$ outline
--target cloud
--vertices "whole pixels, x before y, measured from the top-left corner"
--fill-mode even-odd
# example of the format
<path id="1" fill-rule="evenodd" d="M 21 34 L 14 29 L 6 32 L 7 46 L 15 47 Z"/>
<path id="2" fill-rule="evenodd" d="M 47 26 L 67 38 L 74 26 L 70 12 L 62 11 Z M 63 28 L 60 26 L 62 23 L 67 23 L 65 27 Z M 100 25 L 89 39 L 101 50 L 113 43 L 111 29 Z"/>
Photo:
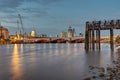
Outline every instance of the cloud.
<path id="1" fill-rule="evenodd" d="M 30 2 L 35 2 L 40 4 L 47 5 L 54 3 L 64 1 L 62 0 L 25 0 L 23 1 Z"/>
<path id="2" fill-rule="evenodd" d="M 15 13 L 17 11 L 15 9 L 9 8 L 4 9 L 6 8 L 2 9 L 0 9 L 2 12 L 7 13 Z"/>
<path id="3" fill-rule="evenodd" d="M 58 2 L 63 1 L 61 0 L 36 0 L 39 2 L 46 5 Z"/>
<path id="4" fill-rule="evenodd" d="M 17 15 L 13 15 L 11 14 L 12 15 L 0 16 L 1 19 L 7 19 L 18 18 L 18 16 Z"/>
<path id="5" fill-rule="evenodd" d="M 9 23 L 17 23 L 17 21 L 13 21 L 7 20 L 1 20 L 2 22 Z"/>
<path id="6" fill-rule="evenodd" d="M 0 0 L 0 9 L 11 8 L 15 8 L 19 6 L 20 4 L 21 6 L 21 3 L 25 0 Z"/>
<path id="7" fill-rule="evenodd" d="M 41 4 L 48 4 L 55 3 L 63 0 L 0 0 L 0 10 L 2 10 L 8 8 L 9 9 L 10 8 L 14 9 L 12 8 L 16 8 L 19 7 L 22 3 L 27 2 L 35 2 Z"/>
<path id="8" fill-rule="evenodd" d="M 47 10 L 45 9 L 34 8 L 30 8 L 29 7 L 25 8 L 18 8 L 18 11 L 26 13 L 32 13 L 30 14 L 34 13 L 47 14 Z"/>
<path id="9" fill-rule="evenodd" d="M 46 6 L 47 5 L 54 3 L 62 1 L 63 0 L 0 0 L 0 11 L 7 14 L 11 13 L 9 14 L 15 13 L 16 13 L 16 14 L 20 12 L 25 13 L 32 14 L 36 16 L 34 17 L 39 16 L 41 17 L 42 15 L 43 17 L 48 16 L 48 14 L 47 10 L 49 7 L 47 6 L 48 7 L 47 9 Z M 22 4 L 27 3 L 32 3 L 33 1 L 36 5 L 37 4 L 45 6 L 41 8 L 40 7 L 36 7 L 32 8 L 32 6 L 30 7 L 26 5 L 26 7 L 21 7 Z M 51 17 L 49 18 L 53 18 L 55 17 Z"/>
<path id="10" fill-rule="evenodd" d="M 0 16 L 0 21 L 8 22 L 8 20 L 12 21 L 13 22 L 17 20 L 19 20 L 19 19 L 18 15 L 16 15 L 8 14 L 10 15 Z M 21 19 L 28 19 L 28 17 L 26 16 L 22 16 L 24 15 L 20 16 L 23 18 Z"/>
<path id="11" fill-rule="evenodd" d="M 6 13 L 15 13 L 17 8 L 18 7 L 25 1 L 23 0 L 0 0 L 0 11 Z"/>
<path id="12" fill-rule="evenodd" d="M 8 24 L 17 23 L 15 22 L 19 19 L 17 14 L 21 14 L 22 16 L 23 21 L 25 17 L 26 18 L 29 20 L 34 19 L 35 19 L 35 20 L 43 18 L 56 19 L 56 17 L 52 15 L 50 15 L 48 11 L 50 11 L 47 9 L 49 9 L 51 5 L 50 4 L 56 3 L 61 1 L 63 0 L 0 0 L 0 22 L 7 23 L 5 24 L 6 26 L 8 22 Z M 37 6 L 33 6 L 35 5 L 39 5 Z M 32 4 L 34 5 L 30 5 L 31 4 Z M 43 7 L 38 7 L 41 6 Z M 26 22 L 28 22 L 27 20 Z M 46 6 L 47 5 L 49 6 Z"/>

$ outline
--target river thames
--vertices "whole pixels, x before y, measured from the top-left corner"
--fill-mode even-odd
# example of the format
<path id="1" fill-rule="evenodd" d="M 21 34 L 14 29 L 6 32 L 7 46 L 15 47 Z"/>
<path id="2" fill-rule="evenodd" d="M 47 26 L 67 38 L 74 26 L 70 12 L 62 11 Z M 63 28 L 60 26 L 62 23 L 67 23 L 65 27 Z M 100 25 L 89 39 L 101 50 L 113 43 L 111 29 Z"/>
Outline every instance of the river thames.
<path id="1" fill-rule="evenodd" d="M 105 67 L 112 64 L 112 60 L 116 59 L 117 55 L 117 51 L 116 49 L 112 52 L 110 49 L 110 45 L 108 44 L 101 44 L 101 49 L 100 51 L 94 50 L 96 51 L 90 51 L 86 53 L 86 52 L 84 49 L 84 43 L 81 43 L 77 44 L 16 44 L 4 45 L 0 45 L 0 80 L 82 80 L 84 77 L 89 75 L 88 71 L 89 71 L 88 67 L 89 65 L 93 65 Z"/>

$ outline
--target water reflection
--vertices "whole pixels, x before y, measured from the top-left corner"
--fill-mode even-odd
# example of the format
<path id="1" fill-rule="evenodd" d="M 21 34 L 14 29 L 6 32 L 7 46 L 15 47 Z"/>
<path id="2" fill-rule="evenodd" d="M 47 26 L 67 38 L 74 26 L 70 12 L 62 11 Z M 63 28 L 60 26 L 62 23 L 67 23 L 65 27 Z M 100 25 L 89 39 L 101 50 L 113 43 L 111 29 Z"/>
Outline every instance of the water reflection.
<path id="1" fill-rule="evenodd" d="M 48 54 L 46 53 L 48 49 L 47 48 L 47 43 L 46 45 L 45 43 L 41 45 L 41 49 L 43 49 L 43 55 L 46 56 Z"/>
<path id="2" fill-rule="evenodd" d="M 74 46 L 74 56 L 77 55 L 78 55 L 78 54 L 77 50 L 78 52 L 77 44 L 72 45 Z"/>
<path id="3" fill-rule="evenodd" d="M 43 45 L 44 49 L 46 49 L 46 44 Z"/>
<path id="4" fill-rule="evenodd" d="M 55 56 L 58 56 L 59 55 L 58 46 L 60 45 L 56 44 L 55 49 Z"/>
<path id="5" fill-rule="evenodd" d="M 71 52 L 70 48 L 71 46 L 68 42 L 67 46 L 66 55 L 69 55 Z"/>
<path id="6" fill-rule="evenodd" d="M 63 56 L 64 56 L 64 55 L 65 51 L 64 53 L 65 49 L 64 51 L 65 44 L 61 44 L 60 55 Z"/>
<path id="7" fill-rule="evenodd" d="M 115 53 L 111 53 L 111 51 L 105 46 L 109 46 L 109 44 L 103 44 L 100 51 L 94 50 L 96 51 L 88 51 L 88 53 L 85 52 L 84 47 L 84 43 L 80 44 L 28 44 L 22 45 L 18 44 L 7 46 L 9 47 L 4 46 L 0 47 L 0 80 L 50 80 L 83 80 L 83 77 L 90 74 L 88 73 L 89 69 L 88 66 L 91 65 L 93 65 L 105 67 L 107 65 L 105 64 L 110 64 L 113 59 L 117 59 L 114 57 L 119 56 L 120 56 L 119 51 Z M 5 50 L 10 49 L 10 52 L 7 51 Z M 5 55 L 8 54 L 9 53 L 9 55 Z"/>
<path id="8" fill-rule="evenodd" d="M 52 51 L 52 44 L 49 44 L 49 56 L 51 57 L 53 52 Z"/>
<path id="9" fill-rule="evenodd" d="M 30 57 L 28 59 L 29 61 L 34 62 L 35 60 L 35 52 L 36 46 L 37 45 L 33 44 L 29 47 L 31 48 L 29 49 L 33 51 L 29 52 Z"/>
<path id="10" fill-rule="evenodd" d="M 19 48 L 19 45 L 15 44 L 13 49 L 13 53 L 11 63 L 12 67 L 11 68 L 12 74 L 13 74 L 11 79 L 9 80 L 23 80 L 21 79 L 22 75 L 22 71 L 21 66 L 22 66 L 21 64 L 21 60 L 19 54 L 19 50 L 18 52 Z"/>

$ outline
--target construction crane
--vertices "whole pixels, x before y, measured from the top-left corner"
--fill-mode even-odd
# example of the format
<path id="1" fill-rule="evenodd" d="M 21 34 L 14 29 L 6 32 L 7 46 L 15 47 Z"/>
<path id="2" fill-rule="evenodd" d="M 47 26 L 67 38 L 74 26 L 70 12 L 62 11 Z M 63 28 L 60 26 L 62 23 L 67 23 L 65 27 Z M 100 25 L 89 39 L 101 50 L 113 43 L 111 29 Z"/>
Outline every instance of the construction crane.
<path id="1" fill-rule="evenodd" d="M 18 14 L 19 19 L 18 24 L 20 20 L 21 29 L 20 30 L 24 37 L 24 30 L 23 25 L 22 18 L 20 14 Z"/>
<path id="2" fill-rule="evenodd" d="M 17 29 L 18 27 L 17 33 L 20 34 L 21 34 L 20 31 L 19 25 L 19 21 L 17 19 Z"/>
<path id="3" fill-rule="evenodd" d="M 22 18 L 20 14 L 18 14 L 17 27 L 18 29 L 16 33 L 17 40 L 24 40 L 25 38 L 25 34 L 23 26 Z"/>

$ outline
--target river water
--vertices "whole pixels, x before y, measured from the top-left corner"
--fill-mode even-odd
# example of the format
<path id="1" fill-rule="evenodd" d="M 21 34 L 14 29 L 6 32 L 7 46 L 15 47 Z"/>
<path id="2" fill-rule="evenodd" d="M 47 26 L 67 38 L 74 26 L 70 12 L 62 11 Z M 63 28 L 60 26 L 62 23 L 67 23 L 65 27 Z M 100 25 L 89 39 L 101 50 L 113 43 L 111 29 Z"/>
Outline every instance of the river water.
<path id="1" fill-rule="evenodd" d="M 84 43 L 79 43 L 81 44 L 18 44 L 4 45 L 0 45 L 0 80 L 82 80 L 84 77 L 89 75 L 88 71 L 89 71 L 88 67 L 89 65 L 93 65 L 105 67 L 108 65 L 111 65 L 112 61 L 112 60 L 116 59 L 116 54 L 117 50 L 116 49 L 113 51 L 110 50 L 110 45 L 108 44 L 101 44 L 101 46 L 102 46 L 100 51 L 94 50 L 96 51 L 92 51 L 86 52 L 84 49 Z"/>

